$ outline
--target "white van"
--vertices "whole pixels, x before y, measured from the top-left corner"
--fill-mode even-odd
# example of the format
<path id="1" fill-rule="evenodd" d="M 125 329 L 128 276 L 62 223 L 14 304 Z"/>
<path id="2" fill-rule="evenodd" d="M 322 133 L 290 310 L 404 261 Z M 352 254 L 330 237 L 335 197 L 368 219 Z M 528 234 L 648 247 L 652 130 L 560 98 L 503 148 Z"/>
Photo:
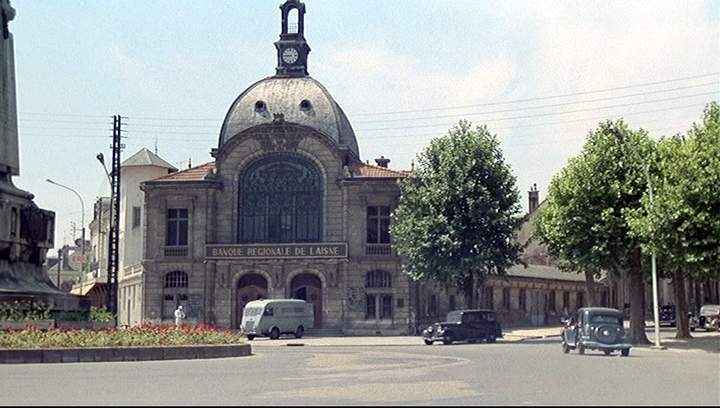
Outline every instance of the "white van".
<path id="1" fill-rule="evenodd" d="M 314 328 L 314 310 L 312 304 L 302 300 L 292 299 L 265 299 L 248 302 L 244 308 L 241 326 L 242 331 L 250 341 L 259 336 L 268 336 L 272 339 L 277 339 L 282 334 L 294 334 L 296 338 L 301 338 L 305 330 Z"/>

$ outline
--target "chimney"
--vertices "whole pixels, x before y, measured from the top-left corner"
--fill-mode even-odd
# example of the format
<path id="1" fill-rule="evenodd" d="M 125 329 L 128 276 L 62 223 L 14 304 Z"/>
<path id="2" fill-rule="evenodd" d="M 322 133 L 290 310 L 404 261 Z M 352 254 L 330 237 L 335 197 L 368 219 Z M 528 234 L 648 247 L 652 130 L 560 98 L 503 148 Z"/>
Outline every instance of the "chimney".
<path id="1" fill-rule="evenodd" d="M 536 184 L 534 183 L 532 187 L 528 193 L 529 203 L 528 209 L 530 214 L 532 213 L 538 208 L 539 204 L 539 192 L 538 192 Z"/>
<path id="2" fill-rule="evenodd" d="M 381 157 L 376 159 L 375 160 L 375 161 L 379 167 L 387 168 L 389 163 L 391 160 L 381 155 Z"/>

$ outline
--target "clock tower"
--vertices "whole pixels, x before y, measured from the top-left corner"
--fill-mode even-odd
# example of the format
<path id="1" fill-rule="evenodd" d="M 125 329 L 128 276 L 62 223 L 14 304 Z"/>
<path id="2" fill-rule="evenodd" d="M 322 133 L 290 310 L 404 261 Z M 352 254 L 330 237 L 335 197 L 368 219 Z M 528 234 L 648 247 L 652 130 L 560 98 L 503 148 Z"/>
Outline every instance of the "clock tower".
<path id="1" fill-rule="evenodd" d="M 278 65 L 276 69 L 276 75 L 284 77 L 299 77 L 308 75 L 307 66 L 307 57 L 311 49 L 307 43 L 304 36 L 304 24 L 305 6 L 300 0 L 289 0 L 280 6 L 282 18 L 282 31 L 280 36 L 280 40 L 275 43 L 278 56 Z"/>

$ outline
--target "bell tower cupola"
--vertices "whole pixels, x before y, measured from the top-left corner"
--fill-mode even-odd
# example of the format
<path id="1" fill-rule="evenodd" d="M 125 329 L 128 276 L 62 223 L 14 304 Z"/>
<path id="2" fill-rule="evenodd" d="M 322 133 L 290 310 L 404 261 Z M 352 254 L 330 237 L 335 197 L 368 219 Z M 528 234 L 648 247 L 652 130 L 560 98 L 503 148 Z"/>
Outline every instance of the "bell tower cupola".
<path id="1" fill-rule="evenodd" d="M 280 35 L 280 40 L 275 43 L 278 57 L 278 65 L 276 69 L 276 75 L 283 77 L 300 77 L 308 75 L 307 66 L 307 59 L 308 55 L 311 50 L 306 41 L 304 35 L 304 26 L 305 4 L 298 0 L 288 0 L 280 6 L 282 19 L 282 31 Z"/>

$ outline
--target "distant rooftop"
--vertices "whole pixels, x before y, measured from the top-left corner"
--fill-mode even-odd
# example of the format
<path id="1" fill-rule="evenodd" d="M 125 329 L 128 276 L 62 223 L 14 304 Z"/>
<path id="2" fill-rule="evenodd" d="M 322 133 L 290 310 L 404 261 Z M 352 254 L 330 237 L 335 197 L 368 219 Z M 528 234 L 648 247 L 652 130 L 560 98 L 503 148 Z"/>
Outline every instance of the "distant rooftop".
<path id="1" fill-rule="evenodd" d="M 146 148 L 143 148 L 129 158 L 122 162 L 121 167 L 140 166 L 155 166 L 169 169 L 173 171 L 178 169 L 157 155 Z"/>

